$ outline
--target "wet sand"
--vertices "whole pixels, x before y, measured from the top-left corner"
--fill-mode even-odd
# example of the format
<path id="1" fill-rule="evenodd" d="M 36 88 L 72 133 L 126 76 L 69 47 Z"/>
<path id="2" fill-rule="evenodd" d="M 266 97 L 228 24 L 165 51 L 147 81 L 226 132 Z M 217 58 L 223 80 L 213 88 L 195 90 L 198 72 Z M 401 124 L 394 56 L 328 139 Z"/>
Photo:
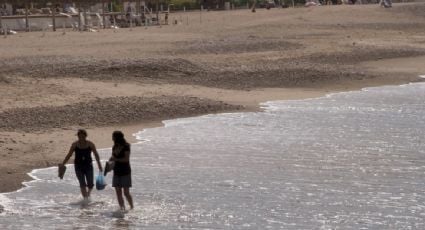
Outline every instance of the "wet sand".
<path id="1" fill-rule="evenodd" d="M 170 19 L 177 19 L 180 24 L 157 27 L 110 30 L 102 30 L 98 33 L 60 32 L 49 32 L 44 35 L 39 32 L 23 33 L 0 40 L 0 193 L 18 189 L 23 181 L 31 179 L 25 174 L 36 168 L 55 165 L 62 160 L 74 138 L 77 128 L 88 128 L 89 137 L 100 148 L 111 147 L 110 133 L 117 129 L 123 130 L 131 142 L 135 141 L 131 134 L 145 128 L 161 125 L 161 120 L 212 113 L 235 111 L 259 111 L 259 103 L 271 100 L 298 99 L 316 97 L 332 92 L 354 90 L 366 87 L 419 81 L 418 74 L 425 74 L 423 63 L 425 55 L 425 3 L 395 4 L 392 9 L 383 9 L 376 5 L 328 6 L 309 8 L 259 10 L 255 13 L 245 10 L 225 12 L 203 12 L 201 24 L 199 12 L 171 14 Z"/>

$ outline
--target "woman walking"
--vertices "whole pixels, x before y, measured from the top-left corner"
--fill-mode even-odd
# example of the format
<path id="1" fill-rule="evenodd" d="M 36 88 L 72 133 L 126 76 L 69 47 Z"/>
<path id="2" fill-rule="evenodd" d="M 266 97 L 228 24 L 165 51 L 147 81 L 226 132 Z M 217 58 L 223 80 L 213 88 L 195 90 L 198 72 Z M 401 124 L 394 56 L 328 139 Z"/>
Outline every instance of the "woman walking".
<path id="1" fill-rule="evenodd" d="M 94 144 L 91 141 L 87 140 L 87 133 L 85 129 L 81 129 L 77 131 L 78 140 L 71 145 L 69 152 L 66 156 L 60 167 L 64 167 L 75 151 L 74 167 L 76 175 L 79 182 L 81 194 L 83 197 L 83 204 L 88 204 L 90 201 L 90 195 L 94 185 L 93 180 L 93 169 L 91 153 L 95 153 L 94 154 L 99 170 L 102 171 L 102 167 L 100 162 L 99 155 Z"/>
<path id="2" fill-rule="evenodd" d="M 125 140 L 124 135 L 121 131 L 113 131 L 112 137 L 114 144 L 112 150 L 112 155 L 110 161 L 114 161 L 114 166 L 113 168 L 114 172 L 113 176 L 112 185 L 115 189 L 117 198 L 120 208 L 123 212 L 125 209 L 125 205 L 123 197 L 123 192 L 128 204 L 129 202 L 130 209 L 134 209 L 133 200 L 129 190 L 132 185 L 131 177 L 130 156 L 130 144 Z"/>

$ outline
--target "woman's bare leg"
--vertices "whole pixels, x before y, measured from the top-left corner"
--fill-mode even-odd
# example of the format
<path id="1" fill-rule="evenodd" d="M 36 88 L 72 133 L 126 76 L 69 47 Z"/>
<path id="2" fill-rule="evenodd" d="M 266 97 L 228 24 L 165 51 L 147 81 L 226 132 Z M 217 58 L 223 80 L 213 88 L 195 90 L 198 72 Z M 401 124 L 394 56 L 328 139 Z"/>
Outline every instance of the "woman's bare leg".
<path id="1" fill-rule="evenodd" d="M 125 210 L 125 206 L 122 193 L 122 188 L 120 187 L 115 187 L 117 198 L 119 205 L 122 210 Z"/>
<path id="2" fill-rule="evenodd" d="M 86 187 L 85 186 L 81 186 L 83 187 L 80 187 L 81 194 L 83 197 L 84 198 L 88 197 L 88 192 Z"/>
<path id="3" fill-rule="evenodd" d="M 124 194 L 130 206 L 130 209 L 133 209 L 134 208 L 133 201 L 132 197 L 129 191 L 130 188 L 126 187 L 128 188 L 124 188 Z"/>
<path id="4" fill-rule="evenodd" d="M 90 197 L 91 193 L 93 188 L 88 188 L 87 195 L 87 197 Z"/>

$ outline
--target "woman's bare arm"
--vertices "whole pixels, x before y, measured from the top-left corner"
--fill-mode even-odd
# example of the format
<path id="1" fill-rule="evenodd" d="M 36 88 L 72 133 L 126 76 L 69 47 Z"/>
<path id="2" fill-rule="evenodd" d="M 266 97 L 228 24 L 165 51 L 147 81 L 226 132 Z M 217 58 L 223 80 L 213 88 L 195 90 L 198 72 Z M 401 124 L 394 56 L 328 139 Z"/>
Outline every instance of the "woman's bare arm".
<path id="1" fill-rule="evenodd" d="M 123 154 L 125 154 L 123 158 L 115 158 L 113 155 L 110 160 L 112 161 L 121 162 L 129 162 L 130 152 L 131 151 L 127 151 Z"/>
<path id="2" fill-rule="evenodd" d="M 73 143 L 70 148 L 68 153 L 62 163 L 62 165 L 65 165 L 71 157 L 74 152 L 76 147 L 76 143 Z"/>
<path id="3" fill-rule="evenodd" d="M 92 150 L 96 160 L 98 167 L 99 170 L 102 171 L 103 171 L 102 166 L 101 164 L 99 155 L 95 146 L 92 142 L 90 142 L 90 146 Z"/>

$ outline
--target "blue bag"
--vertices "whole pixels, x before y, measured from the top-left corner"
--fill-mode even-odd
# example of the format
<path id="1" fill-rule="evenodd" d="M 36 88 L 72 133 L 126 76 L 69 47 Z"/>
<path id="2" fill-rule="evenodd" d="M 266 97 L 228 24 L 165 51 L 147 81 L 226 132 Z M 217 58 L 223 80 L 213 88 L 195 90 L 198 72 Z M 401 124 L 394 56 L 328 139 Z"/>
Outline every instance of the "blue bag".
<path id="1" fill-rule="evenodd" d="M 96 189 L 99 190 L 103 190 L 106 186 L 105 180 L 103 174 L 100 172 L 99 172 L 96 179 Z"/>

